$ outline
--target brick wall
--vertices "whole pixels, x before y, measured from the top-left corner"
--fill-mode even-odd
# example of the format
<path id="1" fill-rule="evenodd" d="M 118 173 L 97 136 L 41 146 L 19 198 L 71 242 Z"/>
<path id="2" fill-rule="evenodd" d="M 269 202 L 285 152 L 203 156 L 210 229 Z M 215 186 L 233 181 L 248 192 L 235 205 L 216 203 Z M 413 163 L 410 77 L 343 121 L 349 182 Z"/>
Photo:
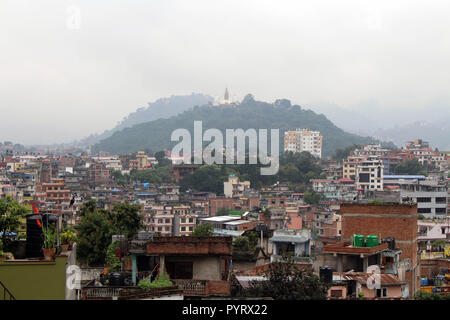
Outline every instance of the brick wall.
<path id="1" fill-rule="evenodd" d="M 342 216 L 342 240 L 346 241 L 350 241 L 353 234 L 372 235 L 378 235 L 380 239 L 390 237 L 395 237 L 396 247 L 402 249 L 401 259 L 409 258 L 411 262 L 411 267 L 412 271 L 406 273 L 406 279 L 410 286 L 410 294 L 413 295 L 419 288 L 420 282 L 418 278 L 420 275 L 417 252 L 418 248 L 417 239 L 417 205 L 387 205 L 355 204 L 346 203 L 341 205 L 340 213 Z"/>

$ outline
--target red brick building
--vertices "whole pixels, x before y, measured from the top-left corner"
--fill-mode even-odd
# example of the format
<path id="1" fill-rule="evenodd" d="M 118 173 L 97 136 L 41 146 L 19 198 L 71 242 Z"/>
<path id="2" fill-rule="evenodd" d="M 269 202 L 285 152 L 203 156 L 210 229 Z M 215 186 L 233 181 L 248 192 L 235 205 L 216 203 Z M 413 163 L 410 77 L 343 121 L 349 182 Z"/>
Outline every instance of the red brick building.
<path id="1" fill-rule="evenodd" d="M 395 240 L 396 247 L 402 250 L 400 257 L 408 266 L 406 270 L 405 279 L 409 286 L 411 297 L 419 290 L 420 284 L 420 264 L 418 258 L 417 205 L 399 205 L 401 204 L 390 205 L 384 204 L 382 205 L 345 203 L 341 205 L 340 213 L 342 217 L 342 241 L 351 241 L 353 234 L 372 235 L 378 235 L 380 240 L 384 238 L 393 237 Z"/>

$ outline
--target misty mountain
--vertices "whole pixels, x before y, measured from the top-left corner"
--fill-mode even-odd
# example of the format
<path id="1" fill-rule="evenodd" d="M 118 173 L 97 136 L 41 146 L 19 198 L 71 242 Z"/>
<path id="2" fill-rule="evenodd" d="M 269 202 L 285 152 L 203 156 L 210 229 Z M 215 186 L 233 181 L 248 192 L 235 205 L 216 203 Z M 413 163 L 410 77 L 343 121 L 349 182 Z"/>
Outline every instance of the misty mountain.
<path id="1" fill-rule="evenodd" d="M 109 137 L 115 132 L 135 125 L 141 123 L 159 119 L 165 119 L 178 114 L 195 106 L 199 106 L 214 102 L 214 98 L 210 96 L 202 94 L 193 93 L 190 95 L 173 95 L 167 98 L 161 98 L 153 102 L 149 103 L 147 107 L 142 107 L 131 113 L 120 121 L 115 127 L 100 134 L 94 134 L 82 140 L 80 144 L 91 145 Z"/>
<path id="2" fill-rule="evenodd" d="M 254 100 L 253 96 L 247 95 L 241 103 L 234 107 L 230 106 L 198 106 L 172 117 L 138 124 L 130 128 L 126 128 L 99 142 L 92 148 L 92 152 L 106 151 L 114 154 L 129 153 L 148 148 L 154 152 L 165 149 L 170 149 L 177 143 L 170 140 L 171 133 L 176 129 L 183 128 L 188 129 L 193 137 L 193 122 L 200 119 L 203 123 L 203 130 L 210 128 L 217 128 L 224 133 L 226 129 L 236 129 L 241 128 L 245 130 L 250 128 L 259 129 L 280 129 L 280 150 L 283 145 L 284 131 L 300 128 L 307 128 L 313 130 L 319 130 L 323 136 L 323 157 L 331 156 L 338 149 L 347 147 L 356 144 L 363 144 L 372 142 L 372 138 L 360 136 L 346 132 L 335 125 L 322 114 L 318 114 L 310 110 L 306 110 L 297 105 L 291 105 L 290 101 L 285 99 L 276 100 L 274 104 Z"/>
<path id="3" fill-rule="evenodd" d="M 450 150 L 450 106 L 443 101 L 435 100 L 423 109 L 406 109 L 402 108 L 394 109 L 380 107 L 375 101 L 368 101 L 360 105 L 360 108 L 354 109 L 344 108 L 338 105 L 330 103 L 318 103 L 311 107 L 312 110 L 324 114 L 339 127 L 349 132 L 360 135 L 367 136 L 372 136 L 378 139 L 392 142 L 398 146 L 403 146 L 409 141 L 420 138 L 429 142 L 432 147 L 436 147 L 441 150 Z"/>

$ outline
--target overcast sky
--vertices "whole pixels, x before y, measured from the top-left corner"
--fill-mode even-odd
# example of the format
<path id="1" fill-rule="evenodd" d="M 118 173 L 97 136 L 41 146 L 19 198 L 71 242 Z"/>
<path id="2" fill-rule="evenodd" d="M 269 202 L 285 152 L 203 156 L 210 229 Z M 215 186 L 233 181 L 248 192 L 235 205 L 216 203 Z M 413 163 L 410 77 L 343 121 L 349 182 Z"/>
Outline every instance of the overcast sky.
<path id="1" fill-rule="evenodd" d="M 326 101 L 350 108 L 367 106 L 368 111 L 373 111 L 373 100 L 379 106 L 399 109 L 424 107 L 432 101 L 450 101 L 450 4 L 449 0 L 339 1 L 189 0 L 178 1 L 166 0 L 87 1 L 1 0 L 0 5 L 0 106 L 1 116 L 0 141 L 9 140 L 23 144 L 68 142 L 112 127 L 127 114 L 156 99 L 174 94 L 188 94 L 195 92 L 219 96 L 227 85 L 231 95 L 240 100 L 246 93 L 252 93 L 259 100 L 271 102 L 278 98 L 289 98 L 293 103 L 304 104 Z"/>

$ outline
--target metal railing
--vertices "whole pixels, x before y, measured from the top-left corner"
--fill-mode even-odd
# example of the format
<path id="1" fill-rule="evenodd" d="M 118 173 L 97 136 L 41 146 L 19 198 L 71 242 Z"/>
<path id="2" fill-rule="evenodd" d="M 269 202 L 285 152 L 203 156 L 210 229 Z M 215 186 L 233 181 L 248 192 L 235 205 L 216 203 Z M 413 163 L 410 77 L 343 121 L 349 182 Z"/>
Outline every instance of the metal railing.
<path id="1" fill-rule="evenodd" d="M 182 288 L 185 294 L 200 295 L 206 295 L 206 285 L 207 281 L 205 280 L 201 280 L 181 279 L 171 279 L 172 282 Z"/>
<path id="2" fill-rule="evenodd" d="M 3 291 L 3 296 L 2 294 L 3 300 L 6 300 L 16 300 L 16 299 L 3 283 L 0 280 L 0 287 L 1 287 Z M 8 299 L 7 298 L 8 296 Z"/>
<path id="3" fill-rule="evenodd" d="M 106 287 L 86 287 L 82 289 L 82 293 L 83 299 L 97 299 L 108 298 L 117 297 L 119 296 L 122 289 L 121 287 L 110 287 L 104 286 Z"/>

